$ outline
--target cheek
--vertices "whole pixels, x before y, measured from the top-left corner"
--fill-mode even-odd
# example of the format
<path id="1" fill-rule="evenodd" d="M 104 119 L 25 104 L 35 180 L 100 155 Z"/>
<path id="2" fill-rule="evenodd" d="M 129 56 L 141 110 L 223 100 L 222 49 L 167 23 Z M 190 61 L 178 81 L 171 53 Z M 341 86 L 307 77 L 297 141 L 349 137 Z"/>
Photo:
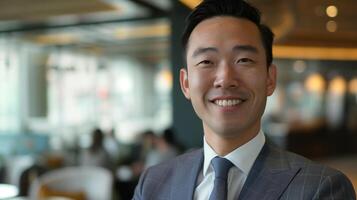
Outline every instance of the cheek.
<path id="1" fill-rule="evenodd" d="M 205 81 L 200 74 L 196 73 L 191 73 L 189 77 L 189 84 L 191 101 L 193 108 L 198 116 L 198 117 L 202 119 L 203 114 L 204 116 L 205 110 L 205 105 L 204 100 L 206 91 L 208 91 Z"/>
<path id="2" fill-rule="evenodd" d="M 241 78 L 244 79 L 244 83 L 254 92 L 256 96 L 266 96 L 267 92 L 266 75 L 260 72 L 255 72 L 257 73 L 245 74 L 247 75 Z M 256 75 L 259 74 L 260 74 L 260 76 Z"/>
<path id="3" fill-rule="evenodd" d="M 211 86 L 209 76 L 206 75 L 208 74 L 198 73 L 191 73 L 191 76 L 189 77 L 190 87 L 191 91 L 195 93 L 191 95 L 193 95 L 202 94 L 206 92 Z"/>

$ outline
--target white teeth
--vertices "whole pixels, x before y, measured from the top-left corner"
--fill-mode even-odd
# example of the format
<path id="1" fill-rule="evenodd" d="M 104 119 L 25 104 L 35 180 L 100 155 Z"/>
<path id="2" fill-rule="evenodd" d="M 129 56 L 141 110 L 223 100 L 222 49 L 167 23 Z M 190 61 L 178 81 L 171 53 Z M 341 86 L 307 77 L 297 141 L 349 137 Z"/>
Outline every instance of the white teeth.
<path id="1" fill-rule="evenodd" d="M 234 106 L 242 102 L 241 100 L 237 99 L 232 99 L 228 100 L 216 100 L 213 102 L 217 105 L 224 107 L 230 106 Z"/>

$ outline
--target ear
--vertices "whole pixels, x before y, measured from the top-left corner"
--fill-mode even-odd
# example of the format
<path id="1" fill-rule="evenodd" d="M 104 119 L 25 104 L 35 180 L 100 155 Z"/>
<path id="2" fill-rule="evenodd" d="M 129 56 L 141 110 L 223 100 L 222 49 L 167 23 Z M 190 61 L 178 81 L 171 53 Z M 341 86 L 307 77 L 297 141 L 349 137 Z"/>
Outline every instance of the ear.
<path id="1" fill-rule="evenodd" d="M 268 67 L 267 87 L 267 96 L 271 96 L 273 93 L 276 87 L 277 75 L 277 69 L 276 65 L 272 64 Z"/>
<path id="2" fill-rule="evenodd" d="M 189 83 L 188 78 L 188 74 L 187 69 L 183 68 L 181 68 L 180 71 L 180 83 L 181 89 L 185 97 L 189 100 L 190 100 Z"/>

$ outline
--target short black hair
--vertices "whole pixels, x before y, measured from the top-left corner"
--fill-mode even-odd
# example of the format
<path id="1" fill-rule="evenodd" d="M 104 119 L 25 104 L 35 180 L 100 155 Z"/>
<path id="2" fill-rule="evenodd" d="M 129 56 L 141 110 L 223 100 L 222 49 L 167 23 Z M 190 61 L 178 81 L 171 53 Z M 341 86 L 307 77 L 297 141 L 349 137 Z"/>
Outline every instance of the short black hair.
<path id="1" fill-rule="evenodd" d="M 207 19 L 218 16 L 229 16 L 246 19 L 254 23 L 259 29 L 263 45 L 266 53 L 266 57 L 267 65 L 270 66 L 272 62 L 273 58 L 272 52 L 272 48 L 274 37 L 273 33 L 269 27 L 261 23 L 261 14 L 259 10 L 243 0 L 204 0 L 194 9 L 186 19 L 186 26 L 182 36 L 182 44 L 186 52 L 190 36 L 195 27 L 201 22 Z"/>

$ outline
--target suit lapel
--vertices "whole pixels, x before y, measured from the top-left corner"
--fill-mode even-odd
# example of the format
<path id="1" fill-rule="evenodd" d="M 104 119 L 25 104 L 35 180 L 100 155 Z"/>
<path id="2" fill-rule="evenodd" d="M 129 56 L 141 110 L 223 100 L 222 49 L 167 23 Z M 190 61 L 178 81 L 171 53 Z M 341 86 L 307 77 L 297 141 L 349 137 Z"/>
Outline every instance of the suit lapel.
<path id="1" fill-rule="evenodd" d="M 290 166 L 284 153 L 281 151 L 269 146 L 270 145 L 265 144 L 253 166 L 249 174 L 238 199 L 240 200 L 257 199 L 275 200 L 279 198 L 285 190 L 291 181 L 299 171 L 301 168 L 294 168 Z"/>
<path id="2" fill-rule="evenodd" d="M 173 200 L 192 200 L 196 186 L 196 183 L 198 175 L 201 170 L 203 163 L 203 153 L 202 149 L 201 149 L 194 152 L 192 152 L 188 159 L 183 159 L 177 163 L 174 173 L 173 187 L 175 187 L 171 190 L 170 199 Z"/>

